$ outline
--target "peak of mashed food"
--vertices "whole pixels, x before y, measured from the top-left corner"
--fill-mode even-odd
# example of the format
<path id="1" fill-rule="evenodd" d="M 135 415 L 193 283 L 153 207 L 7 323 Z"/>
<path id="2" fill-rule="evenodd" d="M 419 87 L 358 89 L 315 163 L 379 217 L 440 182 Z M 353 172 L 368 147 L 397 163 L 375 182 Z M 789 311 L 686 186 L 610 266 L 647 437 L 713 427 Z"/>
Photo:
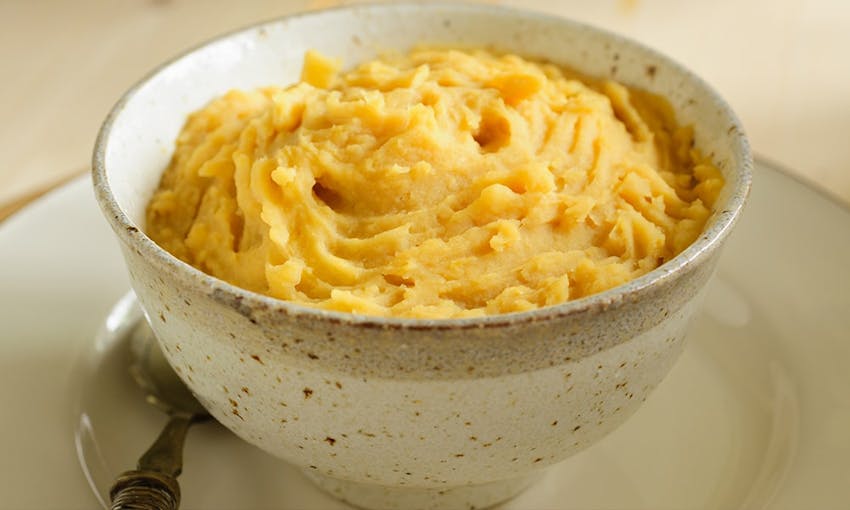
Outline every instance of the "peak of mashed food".
<path id="1" fill-rule="evenodd" d="M 646 273 L 683 250 L 701 233 L 723 181 L 719 171 L 692 148 L 692 130 L 677 126 L 671 107 L 662 99 L 613 82 L 583 78 L 555 66 L 486 51 L 422 50 L 377 59 L 340 74 L 340 63 L 314 52 L 307 53 L 301 82 L 289 87 L 230 92 L 190 115 L 177 140 L 175 153 L 147 210 L 147 234 L 169 252 L 204 271 L 246 289 L 309 306 L 370 315 L 447 318 L 516 312 L 560 303 L 608 289 Z"/>

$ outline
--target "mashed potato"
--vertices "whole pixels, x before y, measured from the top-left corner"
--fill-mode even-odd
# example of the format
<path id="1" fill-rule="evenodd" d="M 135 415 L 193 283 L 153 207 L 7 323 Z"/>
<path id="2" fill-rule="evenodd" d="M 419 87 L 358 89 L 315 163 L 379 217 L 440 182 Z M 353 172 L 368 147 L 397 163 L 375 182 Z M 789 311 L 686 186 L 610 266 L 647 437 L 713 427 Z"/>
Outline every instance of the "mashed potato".
<path id="1" fill-rule="evenodd" d="M 340 74 L 339 63 L 314 52 L 306 54 L 301 82 L 288 87 L 229 92 L 190 116 L 177 141 L 175 155 L 147 209 L 147 234 L 170 253 L 210 274 L 244 288 L 308 306 L 370 315 L 445 318 L 516 312 L 561 303 L 608 289 L 648 272 L 684 249 L 701 233 L 723 181 L 719 171 L 693 149 L 691 129 L 678 127 L 670 106 L 662 99 L 607 81 L 586 79 L 551 65 L 480 51 L 418 50 L 406 55 L 385 56 Z"/>

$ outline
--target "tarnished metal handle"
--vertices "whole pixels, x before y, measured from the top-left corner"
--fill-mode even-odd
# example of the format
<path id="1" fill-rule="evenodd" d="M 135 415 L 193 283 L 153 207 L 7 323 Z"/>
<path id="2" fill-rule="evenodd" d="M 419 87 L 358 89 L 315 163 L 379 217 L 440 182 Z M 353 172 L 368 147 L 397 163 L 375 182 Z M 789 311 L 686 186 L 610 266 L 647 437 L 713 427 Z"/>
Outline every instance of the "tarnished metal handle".
<path id="1" fill-rule="evenodd" d="M 174 477 L 151 471 L 134 470 L 123 473 L 115 482 L 110 492 L 111 504 L 111 510 L 178 510 L 180 501 L 180 492 L 178 483 Z"/>
<path id="2" fill-rule="evenodd" d="M 157 439 L 139 460 L 136 470 L 126 472 L 119 476 L 110 490 L 111 510 L 177 510 L 180 502 L 180 490 L 177 478 L 182 470 L 182 453 L 184 441 L 189 427 L 198 417 L 193 416 L 173 415 Z"/>

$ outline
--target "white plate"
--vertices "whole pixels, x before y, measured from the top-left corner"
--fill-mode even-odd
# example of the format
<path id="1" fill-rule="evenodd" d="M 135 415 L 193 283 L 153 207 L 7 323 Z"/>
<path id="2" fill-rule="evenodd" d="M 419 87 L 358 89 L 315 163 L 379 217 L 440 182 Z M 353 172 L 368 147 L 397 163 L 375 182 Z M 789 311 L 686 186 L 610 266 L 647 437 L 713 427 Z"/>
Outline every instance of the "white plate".
<path id="1" fill-rule="evenodd" d="M 702 313 L 696 319 L 683 358 L 635 416 L 603 441 L 554 468 L 543 481 L 506 505 L 504 509 L 557 509 L 848 508 L 850 501 L 850 211 L 787 176 L 759 162 L 751 203 L 725 252 Z M 106 314 L 129 287 L 117 247 L 94 202 L 87 179 L 81 179 L 49 195 L 0 226 L 0 410 L 0 509 L 92 509 L 98 502 L 78 462 L 75 433 L 88 465 L 91 479 L 102 493 L 111 475 L 130 468 L 157 433 L 165 418 L 146 405 L 124 372 L 121 346 L 111 341 Z M 212 424 L 192 429 L 185 454 L 184 509 L 346 509 L 316 490 L 296 470 L 246 444 Z"/>

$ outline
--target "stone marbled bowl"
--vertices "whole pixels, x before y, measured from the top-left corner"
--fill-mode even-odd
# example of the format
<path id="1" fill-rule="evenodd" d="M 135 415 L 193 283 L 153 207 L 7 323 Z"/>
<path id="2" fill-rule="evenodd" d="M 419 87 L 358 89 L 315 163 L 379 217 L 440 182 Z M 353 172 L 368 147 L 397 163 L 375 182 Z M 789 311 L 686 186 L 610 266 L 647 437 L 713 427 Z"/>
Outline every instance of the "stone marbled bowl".
<path id="1" fill-rule="evenodd" d="M 215 417 L 243 439 L 302 468 L 317 484 L 349 502 L 368 508 L 467 508 L 488 506 L 517 494 L 542 470 L 594 443 L 626 420 L 666 374 L 682 350 L 686 325 L 715 266 L 722 245 L 739 215 L 750 187 L 751 157 L 741 125 L 724 101 L 700 79 L 662 55 L 621 37 L 558 17 L 491 6 L 428 3 L 358 6 L 285 17 L 220 37 L 160 67 L 128 92 L 111 111 L 96 142 L 93 173 L 97 198 L 120 243 L 136 293 L 173 366 Z M 695 125 L 697 145 L 719 166 L 728 181 L 704 235 L 672 261 L 630 283 L 593 296 L 536 311 L 472 319 L 428 320 L 370 317 L 316 310 L 252 293 L 206 275 L 165 252 L 144 234 L 144 209 L 173 151 L 173 142 L 187 114 L 228 89 L 296 82 L 305 50 L 314 48 L 353 64 L 386 49 L 405 49 L 420 43 L 488 47 L 551 60 L 599 76 L 607 76 L 667 96 L 682 122 Z"/>

